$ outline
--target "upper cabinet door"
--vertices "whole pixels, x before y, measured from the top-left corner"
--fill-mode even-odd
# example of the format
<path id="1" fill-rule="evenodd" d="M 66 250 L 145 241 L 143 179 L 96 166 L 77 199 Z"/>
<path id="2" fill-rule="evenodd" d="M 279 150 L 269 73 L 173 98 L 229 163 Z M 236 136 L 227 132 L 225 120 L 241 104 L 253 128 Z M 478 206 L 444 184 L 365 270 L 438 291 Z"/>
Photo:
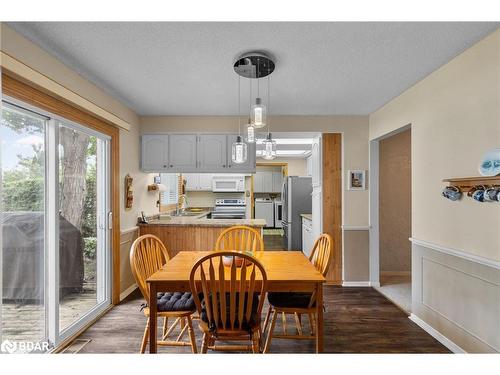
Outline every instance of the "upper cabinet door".
<path id="1" fill-rule="evenodd" d="M 200 174 L 194 173 L 182 173 L 182 176 L 185 181 L 186 179 L 186 183 L 185 187 L 186 191 L 194 191 L 199 190 Z"/>
<path id="2" fill-rule="evenodd" d="M 256 143 L 248 143 L 247 146 L 248 153 L 246 162 L 241 164 L 237 164 L 232 162 L 232 145 L 236 140 L 237 134 L 231 134 L 227 136 L 227 160 L 229 169 L 228 172 L 238 172 L 255 173 L 256 169 Z"/>
<path id="3" fill-rule="evenodd" d="M 203 134 L 198 137 L 198 168 L 209 171 L 224 171 L 228 168 L 227 161 L 227 152 L 226 148 L 227 144 L 227 136 L 224 134 Z"/>
<path id="4" fill-rule="evenodd" d="M 171 134 L 169 137 L 169 167 L 181 171 L 186 171 L 195 170 L 197 166 L 197 160 L 196 156 L 197 152 L 197 138 L 196 134 Z"/>
<path id="5" fill-rule="evenodd" d="M 213 174 L 209 173 L 200 173 L 199 176 L 199 190 L 204 191 L 212 191 L 212 186 Z"/>
<path id="6" fill-rule="evenodd" d="M 273 191 L 273 172 L 271 171 L 264 171 L 262 172 L 261 172 L 263 176 L 263 192 L 270 193 L 274 192 Z"/>
<path id="7" fill-rule="evenodd" d="M 158 172 L 167 170 L 169 166 L 168 153 L 168 143 L 169 135 L 153 134 L 150 135 L 143 135 L 141 138 L 141 168 L 145 171 Z"/>
<path id="8" fill-rule="evenodd" d="M 254 188 L 254 192 L 258 193 L 263 192 L 264 192 L 263 187 L 263 176 L 262 172 L 259 172 L 259 171 L 254 174 L 254 179 L 253 184 Z"/>
<path id="9" fill-rule="evenodd" d="M 278 172 L 273 172 L 273 192 L 276 193 L 281 193 L 282 189 L 283 179 L 283 175 L 282 171 L 276 171 Z"/>

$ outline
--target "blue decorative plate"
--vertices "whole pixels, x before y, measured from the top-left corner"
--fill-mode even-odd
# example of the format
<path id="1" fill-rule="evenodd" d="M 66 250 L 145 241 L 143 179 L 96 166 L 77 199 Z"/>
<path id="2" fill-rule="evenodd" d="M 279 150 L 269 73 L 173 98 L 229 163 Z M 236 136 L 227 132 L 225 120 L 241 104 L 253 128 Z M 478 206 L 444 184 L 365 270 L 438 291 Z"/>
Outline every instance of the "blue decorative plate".
<path id="1" fill-rule="evenodd" d="M 495 176 L 500 175 L 500 148 L 496 148 L 491 150 L 484 156 L 478 169 L 480 174 L 483 176 Z"/>

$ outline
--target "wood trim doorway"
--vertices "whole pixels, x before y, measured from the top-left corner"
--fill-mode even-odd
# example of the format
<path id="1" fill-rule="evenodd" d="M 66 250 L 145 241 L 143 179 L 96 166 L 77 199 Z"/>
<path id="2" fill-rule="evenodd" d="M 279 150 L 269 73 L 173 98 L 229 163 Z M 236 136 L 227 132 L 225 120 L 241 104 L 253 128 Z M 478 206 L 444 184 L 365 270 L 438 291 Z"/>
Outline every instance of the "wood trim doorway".
<path id="1" fill-rule="evenodd" d="M 322 133 L 322 210 L 323 222 L 322 231 L 332 236 L 333 240 L 333 260 L 326 278 L 328 284 L 337 285 L 342 285 L 342 266 L 343 262 L 342 255 L 342 154 L 342 134 L 336 133 Z"/>

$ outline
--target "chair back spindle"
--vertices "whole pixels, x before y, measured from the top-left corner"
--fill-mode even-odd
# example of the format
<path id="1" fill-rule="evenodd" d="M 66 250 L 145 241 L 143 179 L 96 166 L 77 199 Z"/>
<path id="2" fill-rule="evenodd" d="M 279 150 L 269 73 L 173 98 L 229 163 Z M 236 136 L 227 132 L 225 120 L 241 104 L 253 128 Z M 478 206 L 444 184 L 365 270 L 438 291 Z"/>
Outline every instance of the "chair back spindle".
<path id="1" fill-rule="evenodd" d="M 206 314 L 206 320 L 209 327 L 214 330 L 221 329 L 228 331 L 237 331 L 246 330 L 252 319 L 252 316 L 260 318 L 267 288 L 267 275 L 262 265 L 255 258 L 238 252 L 219 251 L 202 258 L 195 263 L 190 274 L 190 285 L 195 304 L 200 315 Z M 233 258 L 230 266 L 224 266 L 224 257 Z M 237 258 L 241 259 L 241 267 L 237 267 Z M 200 275 L 197 281 L 196 275 Z"/>
<path id="2" fill-rule="evenodd" d="M 216 242 L 215 249 L 217 251 L 250 251 L 252 252 L 264 250 L 264 244 L 262 236 L 260 232 L 252 227 L 242 226 L 234 226 L 224 230 L 219 236 Z"/>
<path id="3" fill-rule="evenodd" d="M 130 252 L 130 262 L 132 273 L 141 292 L 145 300 L 149 302 L 149 289 L 146 282 L 147 278 L 160 269 L 170 258 L 167 250 L 159 238 L 150 234 L 149 234 L 138 237 L 132 244 Z"/>

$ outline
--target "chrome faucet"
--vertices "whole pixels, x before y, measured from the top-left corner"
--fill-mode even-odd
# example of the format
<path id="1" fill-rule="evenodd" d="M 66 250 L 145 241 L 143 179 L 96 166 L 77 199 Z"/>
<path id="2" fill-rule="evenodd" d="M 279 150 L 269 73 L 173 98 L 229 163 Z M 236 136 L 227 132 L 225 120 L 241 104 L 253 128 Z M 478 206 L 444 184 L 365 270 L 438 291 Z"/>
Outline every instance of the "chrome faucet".
<path id="1" fill-rule="evenodd" d="M 178 197 L 177 205 L 176 210 L 176 215 L 181 215 L 179 214 L 184 213 L 186 208 L 188 204 L 186 195 L 184 194 L 180 194 Z"/>

